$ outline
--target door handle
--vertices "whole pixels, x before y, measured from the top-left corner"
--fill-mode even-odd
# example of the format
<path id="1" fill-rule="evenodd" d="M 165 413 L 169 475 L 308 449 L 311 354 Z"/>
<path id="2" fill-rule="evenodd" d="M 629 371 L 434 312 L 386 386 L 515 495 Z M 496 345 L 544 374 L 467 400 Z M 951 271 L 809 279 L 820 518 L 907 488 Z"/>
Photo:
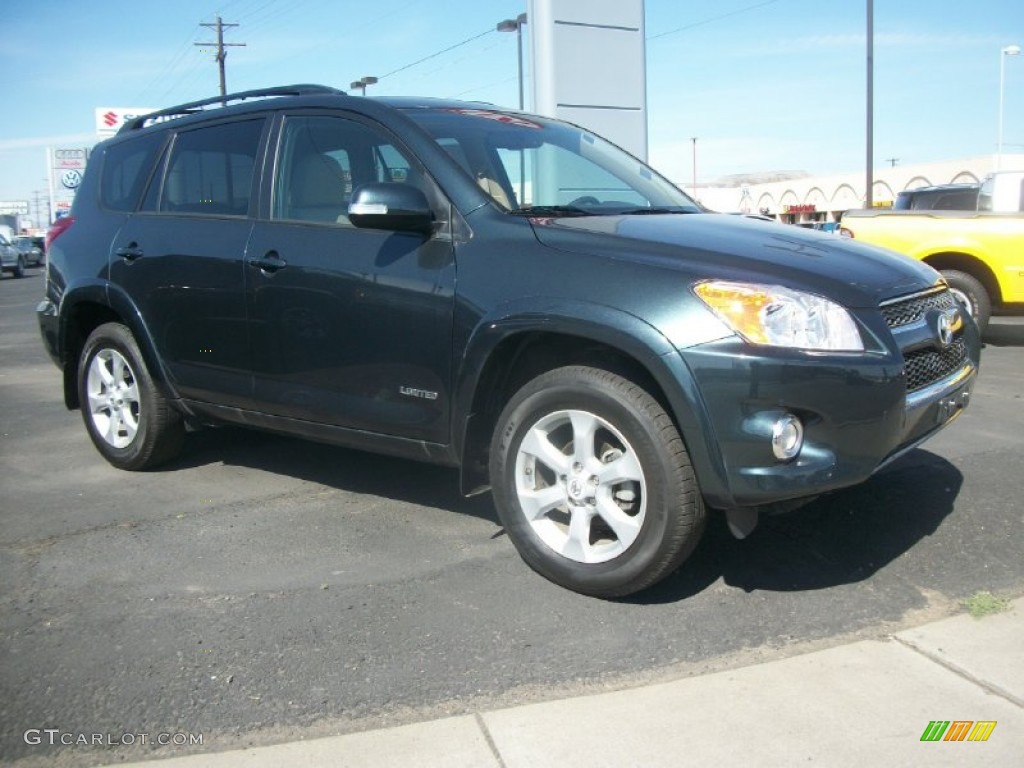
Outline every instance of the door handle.
<path id="1" fill-rule="evenodd" d="M 272 251 L 259 258 L 251 258 L 246 261 L 251 266 L 259 268 L 261 271 L 272 274 L 287 266 L 287 262 L 279 257 L 276 252 Z"/>
<path id="2" fill-rule="evenodd" d="M 124 259 L 130 262 L 142 257 L 144 253 L 137 243 L 133 242 L 127 246 L 119 248 L 115 251 L 115 255 Z"/>

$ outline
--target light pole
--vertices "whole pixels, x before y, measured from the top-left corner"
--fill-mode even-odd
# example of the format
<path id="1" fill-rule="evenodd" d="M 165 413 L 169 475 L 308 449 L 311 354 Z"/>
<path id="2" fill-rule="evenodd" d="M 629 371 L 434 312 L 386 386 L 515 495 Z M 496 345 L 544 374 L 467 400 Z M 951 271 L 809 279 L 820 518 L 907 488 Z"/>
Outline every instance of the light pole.
<path id="1" fill-rule="evenodd" d="M 696 146 L 698 137 L 691 137 L 692 147 L 692 191 L 694 200 L 697 201 L 697 155 Z"/>
<path id="2" fill-rule="evenodd" d="M 354 90 L 359 89 L 362 96 L 366 96 L 366 86 L 378 83 L 378 78 L 374 76 L 365 76 L 357 81 L 352 82 L 350 85 L 350 89 Z"/>
<path id="3" fill-rule="evenodd" d="M 1003 125 L 1004 103 L 1005 61 L 1007 56 L 1018 56 L 1021 52 L 1021 47 L 1017 45 L 1010 45 L 1001 49 L 1000 56 L 1000 75 L 999 98 L 998 131 L 998 136 L 996 160 L 996 170 L 1000 169 L 1002 149 L 1003 149 Z"/>
<path id="4" fill-rule="evenodd" d="M 521 13 L 514 19 L 506 19 L 496 23 L 496 31 L 501 32 L 516 32 L 517 48 L 518 107 L 521 112 L 525 107 L 524 94 L 522 28 L 527 22 L 527 13 Z M 524 205 L 525 195 L 525 156 L 524 151 L 520 149 L 519 156 L 520 175 L 519 182 L 519 195 L 518 206 Z"/>
<path id="5" fill-rule="evenodd" d="M 499 22 L 496 26 L 496 30 L 500 32 L 516 32 L 517 38 L 518 84 L 519 109 L 524 110 L 523 56 L 522 45 L 522 28 L 527 22 L 527 13 L 521 13 L 514 19 L 506 19 Z"/>

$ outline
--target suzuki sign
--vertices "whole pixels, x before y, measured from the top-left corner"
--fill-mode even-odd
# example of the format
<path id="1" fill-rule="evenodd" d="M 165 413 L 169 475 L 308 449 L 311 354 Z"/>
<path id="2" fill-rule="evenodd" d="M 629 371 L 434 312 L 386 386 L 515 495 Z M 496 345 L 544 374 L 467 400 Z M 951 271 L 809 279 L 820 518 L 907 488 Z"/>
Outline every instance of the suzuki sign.
<path id="1" fill-rule="evenodd" d="M 97 134 L 104 138 L 114 135 L 123 126 L 125 122 L 140 116 L 156 111 L 153 107 L 118 108 L 114 107 L 107 108 L 95 108 L 95 122 Z"/>

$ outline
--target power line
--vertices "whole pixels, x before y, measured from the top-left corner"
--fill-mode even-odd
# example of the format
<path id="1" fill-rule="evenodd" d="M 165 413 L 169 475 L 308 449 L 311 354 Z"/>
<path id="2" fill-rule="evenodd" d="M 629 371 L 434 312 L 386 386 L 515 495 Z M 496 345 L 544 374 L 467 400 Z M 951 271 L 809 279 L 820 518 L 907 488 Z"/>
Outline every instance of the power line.
<path id="1" fill-rule="evenodd" d="M 280 27 L 279 20 L 286 17 L 294 19 L 304 18 L 303 14 L 298 13 L 301 8 L 307 5 L 312 0 L 292 0 L 287 4 L 279 7 L 265 6 L 266 12 L 255 18 L 257 12 L 248 15 L 239 20 L 245 22 L 250 35 L 254 32 L 270 27 L 279 32 Z M 316 16 L 310 12 L 309 17 Z"/>
<path id="2" fill-rule="evenodd" d="M 364 19 L 362 23 L 346 28 L 346 34 L 350 35 L 368 28 L 379 25 L 388 19 L 407 10 L 413 6 L 424 2 L 424 0 L 408 0 L 410 1 L 387 12 L 376 13 Z M 337 47 L 337 39 L 334 35 L 320 43 L 298 50 L 293 54 L 280 60 L 289 61 L 301 56 L 307 56 L 313 51 L 328 46 Z M 262 19 L 254 26 L 246 26 L 250 30 L 263 29 L 264 24 Z"/>
<path id="3" fill-rule="evenodd" d="M 478 58 L 493 49 L 506 44 L 505 36 L 501 35 L 494 43 L 478 50 L 468 50 L 462 55 L 445 62 L 438 62 L 434 68 L 428 70 L 424 70 L 417 74 L 411 75 L 411 77 L 421 79 L 430 78 L 438 73 L 456 66 L 470 59 Z M 515 42 L 511 40 L 507 42 Z M 514 75 L 512 79 L 516 79 Z"/>
<path id="4" fill-rule="evenodd" d="M 152 99 L 153 93 L 165 79 L 169 79 L 183 62 L 186 56 L 192 49 L 191 44 L 199 29 L 198 23 L 190 32 L 185 41 L 179 46 L 178 51 L 164 66 L 155 77 L 149 80 L 145 88 L 136 97 L 131 100 L 131 104 L 148 103 L 142 99 Z M 177 83 L 173 83 L 164 94 L 172 90 Z"/>
<path id="5" fill-rule="evenodd" d="M 202 71 L 204 64 L 198 60 L 193 60 L 190 64 L 187 70 L 183 71 L 174 82 L 167 86 L 159 98 L 154 106 L 164 102 L 186 82 L 190 85 L 197 80 L 197 75 Z"/>
<path id="6" fill-rule="evenodd" d="M 433 54 L 432 54 L 380 76 L 379 80 L 406 70 L 456 49 L 469 43 L 495 32 L 495 28 L 489 28 L 483 32 L 446 48 Z"/>
<path id="7" fill-rule="evenodd" d="M 763 2 L 757 3 L 740 9 L 696 22 L 674 29 L 645 38 L 649 42 L 667 36 L 691 29 L 734 16 L 779 2 L 779 0 L 766 0 Z"/>
<path id="8" fill-rule="evenodd" d="M 249 9 L 248 11 L 242 14 L 240 20 L 243 21 L 247 21 L 258 15 L 267 8 L 281 1 L 279 0 L 266 0 L 266 1 L 254 8 Z"/>

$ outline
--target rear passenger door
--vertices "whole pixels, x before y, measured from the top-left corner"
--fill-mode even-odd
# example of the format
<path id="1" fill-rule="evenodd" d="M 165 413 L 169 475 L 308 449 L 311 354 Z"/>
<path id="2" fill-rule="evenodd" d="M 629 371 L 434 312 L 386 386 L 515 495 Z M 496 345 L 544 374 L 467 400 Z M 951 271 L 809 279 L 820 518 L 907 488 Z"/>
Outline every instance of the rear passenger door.
<path id="1" fill-rule="evenodd" d="M 126 291 L 140 311 L 170 379 L 181 396 L 200 401 L 244 407 L 251 403 L 251 376 L 246 318 L 243 254 L 252 228 L 249 205 L 255 201 L 258 162 L 265 140 L 265 118 L 251 117 L 178 131 L 146 195 L 141 210 L 130 218 L 113 242 L 111 252 L 111 280 Z"/>
<path id="2" fill-rule="evenodd" d="M 265 181 L 272 190 L 265 215 L 256 223 L 247 254 L 247 289 L 256 395 L 259 410 L 280 416 L 435 442 L 448 441 L 449 378 L 455 270 L 452 239 L 445 231 L 429 235 L 354 228 L 347 218 L 347 206 L 353 189 L 366 182 L 387 181 L 418 185 L 433 201 L 437 218 L 447 218 L 445 202 L 437 188 L 399 141 L 377 124 L 335 113 L 284 115 L 276 138 L 277 158 Z"/>

